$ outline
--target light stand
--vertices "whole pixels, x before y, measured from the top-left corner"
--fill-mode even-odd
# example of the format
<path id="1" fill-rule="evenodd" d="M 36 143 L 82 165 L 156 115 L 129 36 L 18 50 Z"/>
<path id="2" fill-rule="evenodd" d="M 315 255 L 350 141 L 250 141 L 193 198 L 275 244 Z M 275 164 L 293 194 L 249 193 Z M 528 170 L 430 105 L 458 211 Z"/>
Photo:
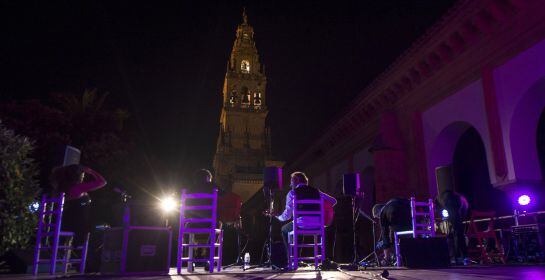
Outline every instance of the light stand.
<path id="1" fill-rule="evenodd" d="M 356 195 L 350 195 L 351 197 L 352 211 L 353 241 L 353 252 L 354 256 L 352 262 L 349 264 L 345 265 L 341 265 L 341 269 L 352 271 L 354 271 L 358 270 L 358 261 L 357 263 L 358 256 L 357 252 L 356 231 L 356 210 L 357 212 L 356 205 Z"/>
<path id="2" fill-rule="evenodd" d="M 372 266 L 371 264 L 374 262 L 368 260 L 373 257 L 375 263 L 377 267 L 380 267 L 380 264 L 378 256 L 376 252 L 376 244 L 375 227 L 376 221 L 373 219 L 362 210 L 359 210 L 359 213 L 372 223 L 372 229 L 373 247 L 373 251 L 364 258 L 358 263 L 360 266 L 367 267 Z"/>

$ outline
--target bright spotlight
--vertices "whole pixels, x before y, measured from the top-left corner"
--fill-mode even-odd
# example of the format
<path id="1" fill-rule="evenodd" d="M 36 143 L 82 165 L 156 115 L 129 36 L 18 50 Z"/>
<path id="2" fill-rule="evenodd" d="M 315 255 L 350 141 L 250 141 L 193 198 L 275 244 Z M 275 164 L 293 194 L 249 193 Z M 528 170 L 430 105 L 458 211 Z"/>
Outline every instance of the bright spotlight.
<path id="1" fill-rule="evenodd" d="M 160 200 L 160 206 L 163 211 L 167 213 L 172 211 L 176 208 L 177 204 L 177 203 L 173 197 L 171 195 Z"/>
<path id="2" fill-rule="evenodd" d="M 36 201 L 32 203 L 29 206 L 29 208 L 30 212 L 34 213 L 38 211 L 40 204 L 40 203 Z"/>
<path id="3" fill-rule="evenodd" d="M 519 196 L 517 202 L 518 200 L 518 204 L 522 206 L 526 206 L 530 204 L 531 200 L 530 196 L 525 194 Z"/>
<path id="4" fill-rule="evenodd" d="M 449 216 L 449 214 L 447 210 L 445 209 L 444 208 L 441 212 L 442 217 L 445 219 L 447 219 Z"/>

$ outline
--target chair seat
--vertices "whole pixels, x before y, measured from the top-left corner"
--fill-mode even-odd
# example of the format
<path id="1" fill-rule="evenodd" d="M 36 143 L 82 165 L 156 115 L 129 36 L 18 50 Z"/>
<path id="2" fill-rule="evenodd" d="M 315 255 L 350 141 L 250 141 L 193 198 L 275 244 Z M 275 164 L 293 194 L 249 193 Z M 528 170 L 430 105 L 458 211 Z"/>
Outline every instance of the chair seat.
<path id="1" fill-rule="evenodd" d="M 215 233 L 219 233 L 223 230 L 219 229 L 201 228 L 184 228 L 183 231 L 184 235 L 186 233 L 211 233 L 215 231 Z"/>
<path id="2" fill-rule="evenodd" d="M 208 244 L 210 243 L 194 244 L 185 244 L 185 243 L 181 245 L 184 247 L 192 247 L 196 248 L 203 247 L 201 248 L 212 247 L 218 247 L 222 245 L 220 243 Z"/>
<path id="3" fill-rule="evenodd" d="M 304 244 L 298 243 L 297 246 L 300 247 L 306 247 L 311 248 L 315 246 L 322 246 L 322 243 L 320 242 L 315 244 L 313 243 L 302 243 Z M 293 247 L 294 246 L 296 245 L 293 244 L 288 244 Z"/>

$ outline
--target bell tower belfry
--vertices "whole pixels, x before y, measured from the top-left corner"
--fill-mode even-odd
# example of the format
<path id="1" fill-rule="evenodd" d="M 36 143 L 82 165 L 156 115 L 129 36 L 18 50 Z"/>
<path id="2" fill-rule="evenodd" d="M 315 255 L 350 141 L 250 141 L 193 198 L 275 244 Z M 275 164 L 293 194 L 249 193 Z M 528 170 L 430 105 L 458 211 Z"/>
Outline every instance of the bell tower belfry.
<path id="1" fill-rule="evenodd" d="M 247 17 L 244 9 L 242 23 L 237 26 L 236 36 L 227 66 L 222 93 L 223 104 L 220 117 L 220 128 L 214 160 L 215 179 L 219 185 L 240 195 L 243 201 L 252 196 L 262 185 L 263 169 L 271 155 L 270 134 L 269 129 L 265 124 L 268 111 L 266 104 L 266 78 L 264 69 L 259 60 L 259 55 L 255 45 L 253 28 L 249 25 Z"/>

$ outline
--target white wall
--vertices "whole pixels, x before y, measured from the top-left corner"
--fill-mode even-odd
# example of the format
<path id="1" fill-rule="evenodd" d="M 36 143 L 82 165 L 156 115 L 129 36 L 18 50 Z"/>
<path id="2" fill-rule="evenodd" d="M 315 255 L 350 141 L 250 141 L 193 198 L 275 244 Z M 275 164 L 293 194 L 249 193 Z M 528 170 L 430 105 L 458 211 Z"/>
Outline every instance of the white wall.
<path id="1" fill-rule="evenodd" d="M 437 192 L 436 180 L 434 171 L 437 166 L 447 165 L 452 163 L 455 146 L 461 135 L 470 127 L 475 128 L 480 135 L 485 147 L 491 181 L 494 183 L 495 177 L 493 172 L 494 168 L 489 137 L 482 85 L 481 80 L 477 80 L 469 85 L 430 108 L 422 114 L 425 146 L 426 153 L 430 195 L 435 196 Z"/>
<path id="2" fill-rule="evenodd" d="M 545 39 L 527 50 L 521 53 L 501 66 L 494 69 L 493 73 L 495 82 L 499 113 L 501 122 L 508 169 L 508 179 L 512 181 L 519 180 L 541 180 L 541 173 L 537 156 L 536 143 L 536 132 L 539 116 L 545 105 L 545 88 L 542 84 L 545 77 Z"/>

